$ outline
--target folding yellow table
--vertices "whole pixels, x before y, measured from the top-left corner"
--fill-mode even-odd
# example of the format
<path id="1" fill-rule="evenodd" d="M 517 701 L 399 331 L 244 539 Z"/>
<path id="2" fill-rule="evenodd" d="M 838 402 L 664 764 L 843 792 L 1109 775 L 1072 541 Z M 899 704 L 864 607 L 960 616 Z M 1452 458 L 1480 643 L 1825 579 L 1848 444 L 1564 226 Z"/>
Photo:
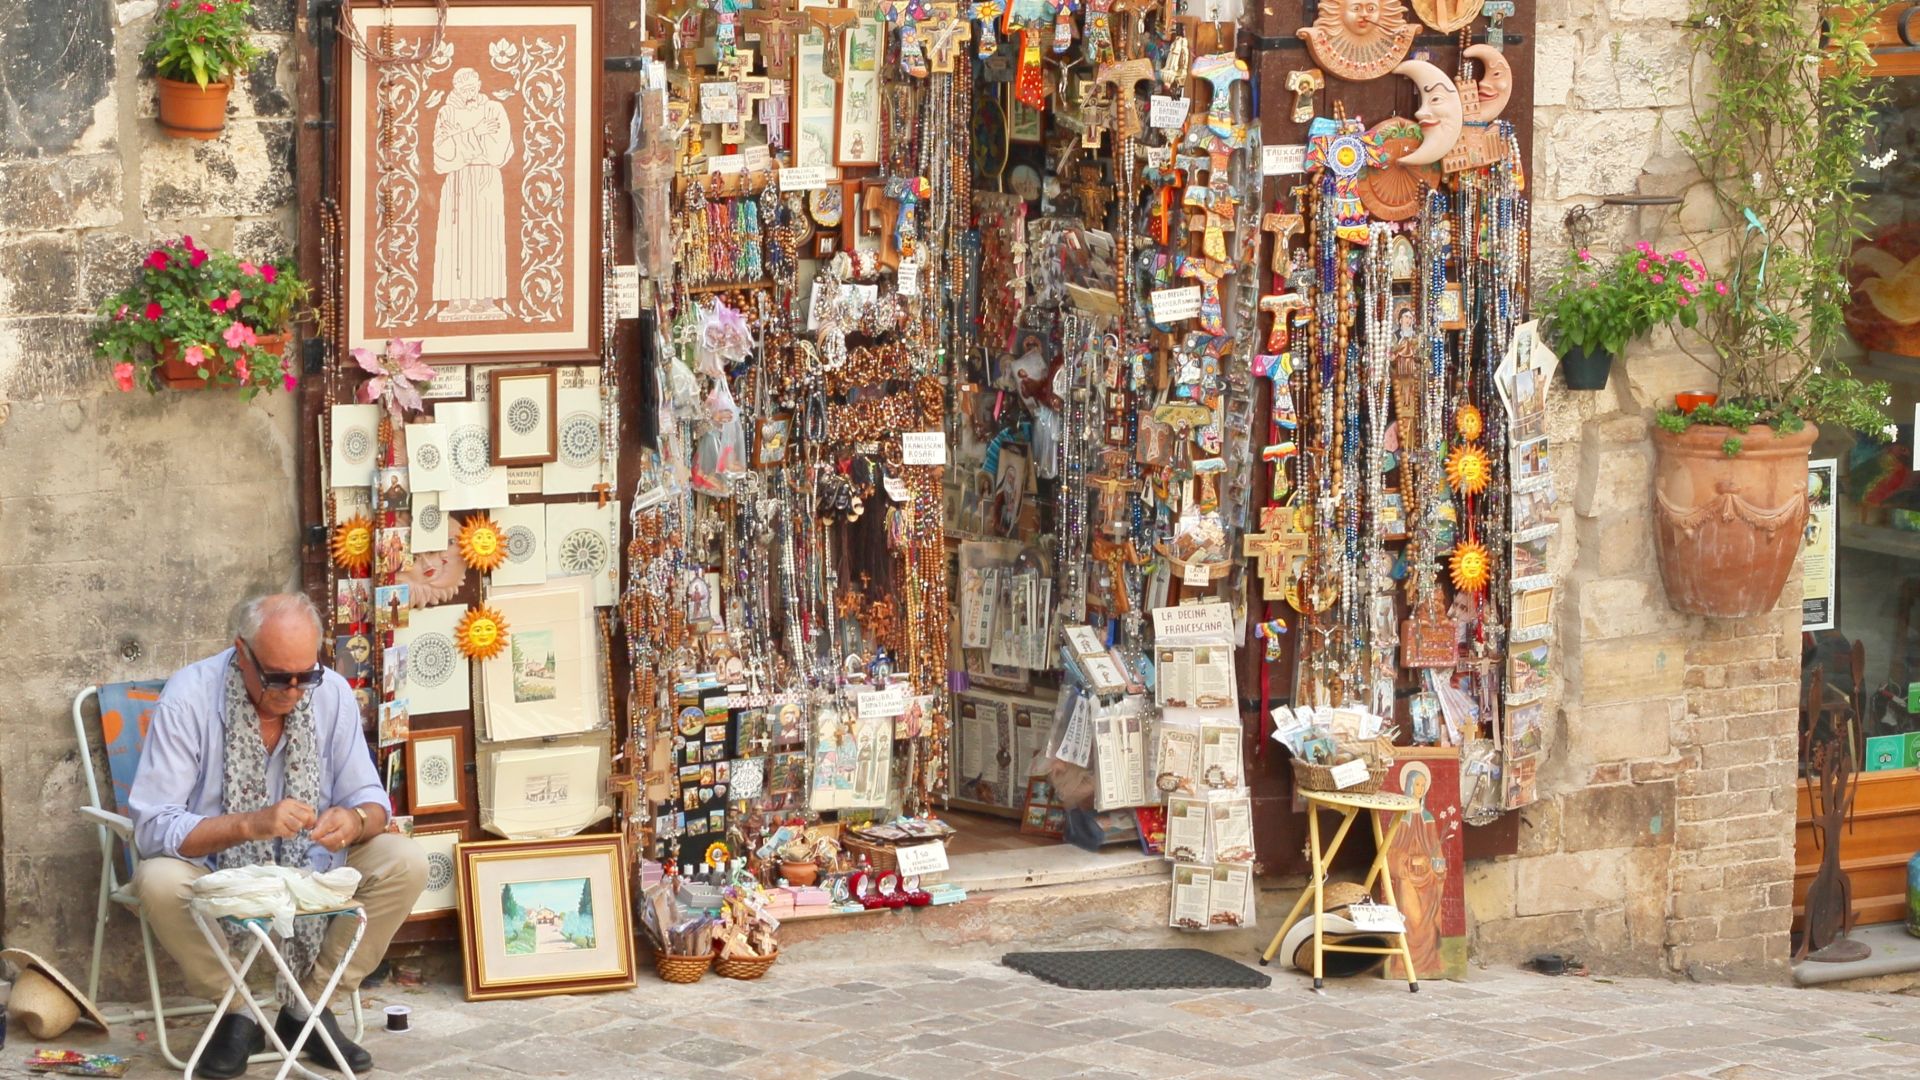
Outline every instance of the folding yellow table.
<path id="1" fill-rule="evenodd" d="M 1405 966 L 1410 992 L 1418 992 L 1418 981 L 1405 932 L 1386 935 L 1399 941 L 1396 947 L 1369 946 L 1324 942 L 1324 889 L 1331 865 L 1358 814 L 1368 812 L 1377 852 L 1363 886 L 1370 894 L 1377 877 L 1387 906 L 1398 908 L 1387 860 L 1391 845 L 1407 814 L 1419 809 L 1419 801 L 1411 795 L 1395 793 L 1355 793 L 1300 791 L 1307 805 L 1312 880 L 1283 921 L 1260 960 L 1262 967 L 1268 964 L 1309 899 L 1313 901 L 1314 988 L 1323 987 L 1324 955 L 1328 951 L 1399 956 Z M 1342 821 L 1323 853 L 1318 813 L 1325 808 L 1342 814 Z M 1381 818 L 1388 819 L 1384 830 Z"/>

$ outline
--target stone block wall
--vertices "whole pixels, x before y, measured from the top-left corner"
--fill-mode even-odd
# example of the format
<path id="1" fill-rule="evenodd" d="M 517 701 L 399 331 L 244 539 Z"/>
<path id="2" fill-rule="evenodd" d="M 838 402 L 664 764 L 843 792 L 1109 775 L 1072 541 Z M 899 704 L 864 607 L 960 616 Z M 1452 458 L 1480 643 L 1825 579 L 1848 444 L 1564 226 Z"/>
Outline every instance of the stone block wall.
<path id="1" fill-rule="evenodd" d="M 293 26 L 293 0 L 260 2 L 257 40 L 271 52 L 234 90 L 226 135 L 212 142 L 165 139 L 153 124 L 153 85 L 139 65 L 154 1 L 58 0 L 51 4 L 0 4 L 0 598 L 0 835 L 4 835 L 4 939 L 36 951 L 84 982 L 92 933 L 99 863 L 94 831 L 76 815 L 86 790 L 68 707 L 79 688 L 97 682 L 158 677 L 226 645 L 229 608 L 250 591 L 291 586 L 297 578 L 295 409 L 284 394 L 244 402 L 231 392 L 119 393 L 87 343 L 88 315 L 99 299 L 126 284 L 150 243 L 184 234 L 258 257 L 288 252 L 293 221 L 291 64 L 282 60 Z M 134 923 L 117 912 L 109 941 L 103 997 L 124 1000 L 145 989 Z"/>
<path id="2" fill-rule="evenodd" d="M 1545 951 L 1572 953 L 1601 970 L 1678 973 L 1697 978 L 1784 978 L 1792 898 L 1796 710 L 1799 681 L 1799 584 L 1790 580 L 1777 612 L 1741 622 L 1698 619 L 1671 610 L 1660 578 L 1652 529 L 1652 414 L 1678 390 L 1715 383 L 1673 336 L 1658 332 L 1616 360 L 1610 385 L 1601 392 L 1560 391 L 1549 422 L 1561 526 L 1550 557 L 1560 582 L 1556 612 L 1557 698 L 1538 804 L 1523 811 L 1518 855 L 1469 865 L 1467 883 L 1476 961 L 1508 964 Z M 1689 119 L 1690 63 L 1681 9 L 1634 0 L 1545 0 L 1539 10 L 1533 183 L 1536 293 L 1568 259 L 1567 211 L 1588 207 L 1592 252 L 1603 257 L 1643 239 L 1669 250 L 1694 246 L 1687 230 L 1707 226 L 1711 195 L 1673 136 Z M 1602 207 L 1601 197 L 1622 194 L 1681 196 L 1682 207 Z"/>

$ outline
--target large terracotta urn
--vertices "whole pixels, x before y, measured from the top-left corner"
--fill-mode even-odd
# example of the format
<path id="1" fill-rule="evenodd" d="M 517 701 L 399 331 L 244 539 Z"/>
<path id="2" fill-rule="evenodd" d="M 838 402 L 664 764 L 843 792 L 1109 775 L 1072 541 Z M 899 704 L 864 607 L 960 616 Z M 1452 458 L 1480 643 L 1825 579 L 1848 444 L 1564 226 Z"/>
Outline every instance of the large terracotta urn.
<path id="1" fill-rule="evenodd" d="M 1653 500 L 1656 547 L 1669 601 L 1677 611 L 1720 618 L 1751 617 L 1774 609 L 1799 548 L 1808 514 L 1807 461 L 1819 429 L 1810 423 L 1797 432 L 1777 436 L 1770 427 L 1754 426 L 1743 434 L 1726 427 L 1696 425 L 1677 435 L 1657 427 L 1652 431 L 1656 453 Z M 1724 449 L 1728 438 L 1740 439 L 1740 452 L 1729 456 Z"/>

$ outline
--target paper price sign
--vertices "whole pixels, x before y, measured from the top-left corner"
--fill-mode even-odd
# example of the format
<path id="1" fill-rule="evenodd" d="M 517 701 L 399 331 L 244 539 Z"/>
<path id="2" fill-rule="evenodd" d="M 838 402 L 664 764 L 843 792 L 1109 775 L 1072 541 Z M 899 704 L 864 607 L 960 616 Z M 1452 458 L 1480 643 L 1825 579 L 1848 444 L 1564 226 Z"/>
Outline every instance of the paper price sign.
<path id="1" fill-rule="evenodd" d="M 1156 290 L 1149 295 L 1154 319 L 1156 323 L 1170 323 L 1198 316 L 1200 309 L 1202 292 L 1199 286 L 1186 287 Z"/>
<path id="2" fill-rule="evenodd" d="M 717 124 L 730 124 L 739 122 L 737 89 L 733 82 L 701 83 L 700 90 L 700 110 L 702 123 Z"/>
<path id="3" fill-rule="evenodd" d="M 860 719 L 883 719 L 897 716 L 906 711 L 907 703 L 906 687 L 902 685 L 878 690 L 870 690 L 856 698 L 857 711 Z"/>
<path id="4" fill-rule="evenodd" d="M 1348 906 L 1348 917 L 1359 931 L 1377 933 L 1405 933 L 1405 918 L 1401 912 L 1390 906 L 1368 902 L 1356 902 Z"/>
<path id="5" fill-rule="evenodd" d="M 1367 781 L 1369 774 L 1368 765 L 1363 759 L 1356 759 L 1334 766 L 1331 771 L 1331 778 L 1337 790 L 1344 790 Z"/>
<path id="6" fill-rule="evenodd" d="M 944 465 L 947 461 L 947 450 L 944 431 L 908 432 L 901 435 L 902 460 L 905 465 Z"/>
<path id="7" fill-rule="evenodd" d="M 1261 156 L 1262 176 L 1270 176 L 1302 173 L 1306 171 L 1304 158 L 1306 150 L 1304 144 L 1263 146 Z"/>
<path id="8" fill-rule="evenodd" d="M 941 872 L 948 869 L 948 861 L 944 843 L 936 842 L 896 848 L 895 853 L 898 870 L 902 878 Z"/>
<path id="9" fill-rule="evenodd" d="M 1211 581 L 1211 569 L 1208 564 L 1200 562 L 1189 562 L 1184 567 L 1182 574 L 1182 584 L 1191 587 L 1207 587 Z"/>
<path id="10" fill-rule="evenodd" d="M 916 296 L 920 293 L 919 274 L 919 264 L 917 260 L 904 260 L 896 270 L 896 288 L 899 296 Z"/>
<path id="11" fill-rule="evenodd" d="M 781 192 L 822 190 L 827 186 L 829 167 L 823 166 L 787 168 L 782 169 L 779 174 Z"/>
<path id="12" fill-rule="evenodd" d="M 1159 129 L 1178 129 L 1184 126 L 1190 105 L 1190 99 L 1153 95 L 1150 100 L 1149 122 L 1151 127 Z"/>
<path id="13" fill-rule="evenodd" d="M 640 280 L 639 267 L 635 265 L 619 265 L 614 267 L 613 284 L 617 317 L 621 319 L 632 319 L 638 317 L 640 308 Z"/>

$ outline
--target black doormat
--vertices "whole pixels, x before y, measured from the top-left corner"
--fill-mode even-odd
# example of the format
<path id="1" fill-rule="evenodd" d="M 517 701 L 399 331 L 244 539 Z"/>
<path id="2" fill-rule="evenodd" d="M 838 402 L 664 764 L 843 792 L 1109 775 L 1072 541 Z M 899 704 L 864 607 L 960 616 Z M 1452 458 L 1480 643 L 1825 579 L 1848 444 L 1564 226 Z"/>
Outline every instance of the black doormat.
<path id="1" fill-rule="evenodd" d="M 1236 961 L 1198 949 L 1119 949 L 1115 950 L 1010 953 L 1003 956 L 1002 964 L 1055 985 L 1080 990 L 1142 990 L 1188 988 L 1267 988 L 1271 981 L 1269 976 Z"/>

